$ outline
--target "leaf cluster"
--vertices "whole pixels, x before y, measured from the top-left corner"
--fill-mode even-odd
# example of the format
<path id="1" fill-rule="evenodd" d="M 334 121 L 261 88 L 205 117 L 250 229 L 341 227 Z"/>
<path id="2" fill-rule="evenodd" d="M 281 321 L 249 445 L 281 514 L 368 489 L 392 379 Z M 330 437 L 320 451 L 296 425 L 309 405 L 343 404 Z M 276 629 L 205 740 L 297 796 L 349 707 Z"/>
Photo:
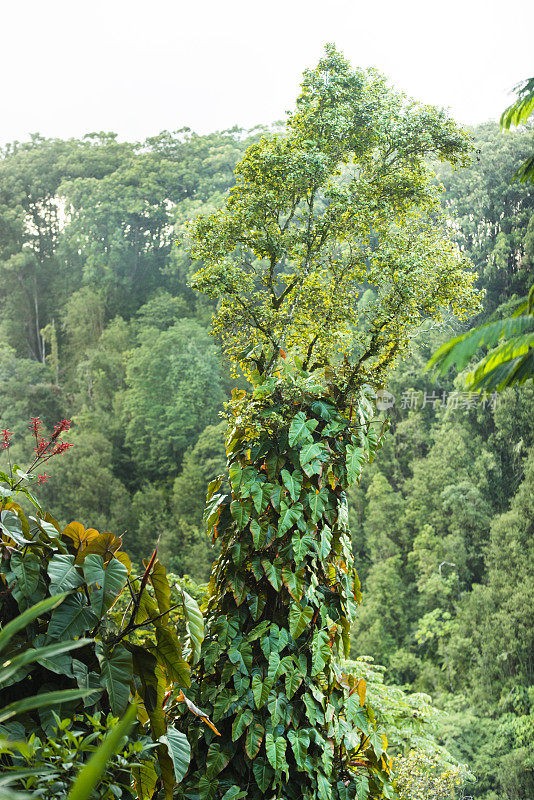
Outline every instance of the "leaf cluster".
<path id="1" fill-rule="evenodd" d="M 123 542 L 111 533 L 100 533 L 73 521 L 62 530 L 56 520 L 38 507 L 36 515 L 28 517 L 7 489 L 1 508 L 1 613 L 4 665 L 0 675 L 0 717 L 7 738 L 35 734 L 41 739 L 51 732 L 58 719 L 50 709 L 52 705 L 59 716 L 78 714 L 84 709 L 94 714 L 122 715 L 133 698 L 137 705 L 137 736 L 148 737 L 157 745 L 155 761 L 152 754 L 133 770 L 138 798 L 151 798 L 156 786 L 163 785 L 166 797 L 171 797 L 175 782 L 182 779 L 188 764 L 189 746 L 184 736 L 172 727 L 173 706 L 169 691 L 177 695 L 190 684 L 190 664 L 198 660 L 204 631 L 202 615 L 196 601 L 183 590 L 171 592 L 165 569 L 154 552 L 140 576 L 132 574 L 130 559 L 121 548 Z M 171 612 L 180 606 L 185 634 L 180 640 Z"/>

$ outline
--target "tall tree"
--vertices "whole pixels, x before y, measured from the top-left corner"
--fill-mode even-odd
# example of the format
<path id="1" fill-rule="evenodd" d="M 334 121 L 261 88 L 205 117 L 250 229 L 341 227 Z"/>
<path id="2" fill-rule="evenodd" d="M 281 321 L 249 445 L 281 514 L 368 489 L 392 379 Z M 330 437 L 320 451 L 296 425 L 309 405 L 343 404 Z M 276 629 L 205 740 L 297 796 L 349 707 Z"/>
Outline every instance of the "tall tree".
<path id="1" fill-rule="evenodd" d="M 381 385 L 398 355 L 409 345 L 409 334 L 424 318 L 442 319 L 445 306 L 467 315 L 478 305 L 472 277 L 439 216 L 438 197 L 424 158 L 434 154 L 453 163 L 463 163 L 470 149 L 469 138 L 438 110 L 405 103 L 374 73 L 355 72 L 331 45 L 316 69 L 305 72 L 301 93 L 284 133 L 265 138 L 250 147 L 236 169 L 237 183 L 222 208 L 193 222 L 194 256 L 203 261 L 195 286 L 220 300 L 215 325 L 228 355 L 248 373 L 255 387 L 252 394 L 236 392 L 229 408 L 230 428 L 227 439 L 230 494 L 217 494 L 222 476 L 210 486 L 206 524 L 221 541 L 221 553 L 211 577 L 206 639 L 196 683 L 197 702 L 211 706 L 222 739 L 204 735 L 191 720 L 190 732 L 195 732 L 192 772 L 184 790 L 206 800 L 235 797 L 339 798 L 380 796 L 389 780 L 383 733 L 365 705 L 364 686 L 342 675 L 334 655 L 348 652 L 348 633 L 360 596 L 347 527 L 346 487 L 359 479 L 363 461 L 372 459 L 381 438 L 373 425 L 372 387 Z M 357 300 L 372 286 L 372 299 L 358 309 Z"/>

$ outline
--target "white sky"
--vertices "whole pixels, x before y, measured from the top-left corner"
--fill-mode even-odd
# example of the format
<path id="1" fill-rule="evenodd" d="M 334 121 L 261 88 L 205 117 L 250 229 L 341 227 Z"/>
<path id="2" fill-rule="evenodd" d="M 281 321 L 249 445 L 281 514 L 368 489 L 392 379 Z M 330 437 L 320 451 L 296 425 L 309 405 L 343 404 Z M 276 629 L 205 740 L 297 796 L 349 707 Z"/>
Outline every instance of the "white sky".
<path id="1" fill-rule="evenodd" d="M 70 137 L 97 130 L 116 131 L 121 139 L 141 139 L 165 129 L 173 130 L 186 125 L 201 133 L 238 125 L 246 127 L 281 119 L 296 97 L 303 69 L 318 62 L 324 43 L 333 40 L 354 66 L 376 66 L 397 86 L 420 101 L 449 107 L 459 122 L 474 123 L 497 117 L 510 100 L 509 90 L 521 80 L 534 74 L 534 49 L 532 41 L 534 2 L 529 0 L 407 0 L 398 3 L 391 0 L 225 0 L 0 0 L 0 143 L 25 138 L 33 131 L 47 136 Z"/>

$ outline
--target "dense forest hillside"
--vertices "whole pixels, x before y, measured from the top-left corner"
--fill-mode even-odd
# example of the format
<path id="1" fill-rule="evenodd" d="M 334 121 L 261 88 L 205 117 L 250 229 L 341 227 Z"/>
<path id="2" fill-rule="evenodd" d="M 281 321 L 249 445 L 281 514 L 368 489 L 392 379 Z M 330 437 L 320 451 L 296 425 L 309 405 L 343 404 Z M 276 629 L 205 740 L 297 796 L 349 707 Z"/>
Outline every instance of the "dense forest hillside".
<path id="1" fill-rule="evenodd" d="M 198 212 L 216 208 L 233 182 L 233 166 L 260 131 L 233 130 L 201 137 L 188 130 L 161 134 L 140 144 L 119 143 L 114 135 L 100 133 L 66 141 L 39 138 L 5 148 L 0 163 L 0 426 L 14 432 L 12 457 L 23 465 L 32 449 L 28 418 L 39 415 L 50 428 L 60 418 L 72 418 L 73 452 L 51 464 L 39 495 L 62 522 L 78 521 L 123 536 L 126 550 L 139 560 L 159 538 L 161 558 L 172 571 L 205 581 L 213 557 L 202 527 L 205 488 L 224 465 L 223 426 L 218 413 L 239 377 L 232 377 L 209 330 L 213 306 L 187 285 L 194 268 L 183 240 L 184 223 Z M 430 694 L 448 714 L 439 731 L 444 743 L 478 776 L 472 794 L 486 800 L 522 800 L 534 795 L 534 644 L 530 617 L 534 598 L 534 387 L 530 384 L 490 396 L 464 392 L 455 374 L 434 382 L 424 370 L 429 355 L 458 328 L 453 318 L 447 330 L 421 330 L 410 357 L 398 365 L 383 403 L 393 423 L 384 447 L 348 499 L 355 557 L 365 596 L 352 637 L 353 655 L 366 654 L 387 667 L 390 681 Z M 534 190 L 509 179 L 532 148 L 532 131 L 503 135 L 492 122 L 474 130 L 478 150 L 471 166 L 455 172 L 435 166 L 458 242 L 473 263 L 485 294 L 483 311 L 472 325 L 512 309 L 534 280 Z"/>

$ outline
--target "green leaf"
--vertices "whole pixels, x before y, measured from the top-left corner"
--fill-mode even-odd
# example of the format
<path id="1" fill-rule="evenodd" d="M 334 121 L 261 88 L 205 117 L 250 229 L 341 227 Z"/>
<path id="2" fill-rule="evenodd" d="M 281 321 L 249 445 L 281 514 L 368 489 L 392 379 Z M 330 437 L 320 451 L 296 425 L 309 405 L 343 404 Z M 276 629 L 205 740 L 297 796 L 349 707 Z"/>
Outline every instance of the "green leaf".
<path id="1" fill-rule="evenodd" d="M 302 489 L 303 477 L 301 472 L 297 470 L 291 473 L 285 469 L 281 469 L 281 476 L 285 486 L 288 490 L 293 501 L 296 502 Z"/>
<path id="2" fill-rule="evenodd" d="M 315 631 L 312 642 L 312 666 L 311 675 L 314 676 L 321 672 L 326 664 L 330 661 L 332 655 L 332 651 L 330 646 L 328 634 L 324 631 Z"/>
<path id="3" fill-rule="evenodd" d="M 292 536 L 292 543 L 295 562 L 298 566 L 304 560 L 306 556 L 316 552 L 316 542 L 314 537 L 310 534 L 305 534 L 301 537 L 298 531 L 296 531 Z"/>
<path id="4" fill-rule="evenodd" d="M 328 491 L 325 487 L 319 490 L 313 491 L 308 494 L 308 499 L 311 516 L 313 522 L 317 522 L 321 517 L 325 509 L 328 499 Z"/>
<path id="5" fill-rule="evenodd" d="M 237 665 L 242 673 L 246 675 L 250 674 L 253 659 L 252 648 L 249 642 L 244 641 L 237 647 L 231 647 L 228 651 L 228 658 L 232 663 Z"/>
<path id="6" fill-rule="evenodd" d="M 275 510 L 279 512 L 281 507 L 282 490 L 282 486 L 279 484 L 277 484 L 272 491 L 270 497 L 272 505 Z"/>
<path id="7" fill-rule="evenodd" d="M 241 483 L 242 475 L 242 468 L 239 463 L 235 462 L 229 467 L 229 477 L 231 486 L 234 492 L 238 489 Z"/>
<path id="8" fill-rule="evenodd" d="M 265 540 L 267 532 L 267 528 L 265 526 L 261 526 L 257 520 L 251 520 L 250 525 L 250 530 L 252 534 L 255 549 L 260 549 L 262 546 Z"/>
<path id="9" fill-rule="evenodd" d="M 66 598 L 62 604 L 52 613 L 47 632 L 47 638 L 51 640 L 55 639 L 60 640 L 73 639 L 94 628 L 98 621 L 97 617 L 85 603 L 85 599 L 80 594 L 76 594 Z"/>
<path id="10" fill-rule="evenodd" d="M 252 765 L 254 777 L 261 792 L 265 794 L 271 785 L 274 777 L 274 771 L 268 762 L 263 758 L 256 758 Z"/>
<path id="11" fill-rule="evenodd" d="M 302 769 L 304 767 L 310 744 L 310 736 L 307 731 L 299 730 L 288 730 L 288 736 L 298 767 Z"/>
<path id="12" fill-rule="evenodd" d="M 168 581 L 165 567 L 156 558 L 149 577 L 151 585 L 152 584 L 158 607 L 160 614 L 166 615 L 161 618 L 161 624 L 166 625 L 169 619 L 168 614 L 170 607 L 171 590 Z"/>
<path id="13" fill-rule="evenodd" d="M 298 520 L 303 516 L 303 507 L 301 503 L 296 503 L 289 507 L 282 502 L 280 508 L 280 517 L 278 527 L 278 537 L 283 536 L 293 525 L 297 524 Z"/>
<path id="14" fill-rule="evenodd" d="M 207 490 L 206 504 L 210 501 L 216 492 L 218 492 L 222 484 L 224 477 L 223 475 L 219 475 L 209 482 Z"/>
<path id="15" fill-rule="evenodd" d="M 249 492 L 250 496 L 252 499 L 257 513 L 261 512 L 263 501 L 263 482 L 256 482 L 250 487 Z"/>
<path id="16" fill-rule="evenodd" d="M 363 775 L 357 775 L 356 778 L 357 785 L 356 796 L 357 800 L 368 800 L 369 796 L 369 783 L 367 777 Z"/>
<path id="17" fill-rule="evenodd" d="M 281 590 L 282 583 L 281 560 L 277 559 L 272 563 L 266 559 L 262 559 L 261 563 L 264 569 L 266 577 L 277 592 Z"/>
<path id="18" fill-rule="evenodd" d="M 318 796 L 319 800 L 331 800 L 332 796 L 331 784 L 329 780 L 324 773 L 319 770 L 317 772 L 317 776 Z"/>
<path id="19" fill-rule="evenodd" d="M 111 709 L 113 714 L 120 715 L 127 709 L 130 693 L 130 684 L 133 675 L 132 656 L 123 644 L 119 643 L 110 652 L 101 647 L 97 651 L 101 667 L 101 685 L 107 690 Z"/>
<path id="20" fill-rule="evenodd" d="M 156 645 L 154 649 L 157 659 L 165 668 L 169 679 L 182 687 L 187 687 L 191 685 L 190 670 L 189 666 L 182 656 L 182 651 L 180 642 L 174 630 L 169 627 L 158 626 L 156 628 Z"/>
<path id="21" fill-rule="evenodd" d="M 259 751 L 265 730 L 262 724 L 258 722 L 255 722 L 248 727 L 245 743 L 245 749 L 248 756 L 251 760 L 255 759 Z"/>
<path id="22" fill-rule="evenodd" d="M 8 681 L 25 665 L 36 662 L 41 663 L 56 656 L 60 655 L 83 646 L 94 641 L 91 639 L 80 639 L 73 642 L 69 642 L 55 643 L 50 645 L 37 648 L 29 648 L 18 655 L 8 660 L 0 669 L 0 684 L 4 684 Z"/>
<path id="23" fill-rule="evenodd" d="M 137 793 L 138 800 L 152 800 L 158 777 L 156 770 L 152 761 L 142 761 L 137 766 L 132 767 L 132 774 L 134 779 L 135 789 Z"/>
<path id="24" fill-rule="evenodd" d="M 304 590 L 304 569 L 299 569 L 295 573 L 287 567 L 282 568 L 282 576 L 283 582 L 294 600 L 298 602 L 301 600 Z"/>
<path id="25" fill-rule="evenodd" d="M 308 442 L 313 441 L 311 432 L 307 424 L 307 419 L 304 412 L 298 412 L 293 418 L 290 425 L 288 438 L 289 446 L 292 447 L 303 442 Z M 315 421 L 315 425 L 317 425 L 317 421 Z"/>
<path id="26" fill-rule="evenodd" d="M 182 588 L 183 605 L 187 637 L 184 649 L 184 655 L 192 664 L 196 664 L 200 660 L 201 647 L 204 637 L 204 621 L 202 613 L 196 601 L 186 592 Z"/>
<path id="27" fill-rule="evenodd" d="M 239 530 L 243 530 L 249 521 L 250 519 L 250 513 L 240 501 L 236 499 L 230 504 L 230 508 L 231 514 L 237 525 Z"/>
<path id="28" fill-rule="evenodd" d="M 208 777 L 213 777 L 219 774 L 228 764 L 230 760 L 230 753 L 227 748 L 226 748 L 218 742 L 213 742 L 209 745 L 206 762 L 207 773 Z"/>
<path id="29" fill-rule="evenodd" d="M 47 570 L 50 580 L 49 591 L 51 595 L 58 594 L 78 587 L 84 582 L 82 577 L 74 563 L 75 559 L 75 555 L 65 554 L 56 554 L 50 559 Z"/>
<path id="30" fill-rule="evenodd" d="M 221 800 L 241 800 L 247 795 L 247 791 L 241 790 L 239 786 L 233 785 L 226 791 Z"/>
<path id="31" fill-rule="evenodd" d="M 319 551 L 320 558 L 324 560 L 330 553 L 332 546 L 332 531 L 328 526 L 324 525 L 321 529 Z"/>
<path id="32" fill-rule="evenodd" d="M 81 769 L 69 793 L 67 800 L 87 800 L 93 795 L 93 791 L 101 778 L 112 756 L 120 750 L 123 740 L 128 734 L 136 718 L 137 712 L 137 707 L 132 705 L 121 720 L 108 732 L 105 738 L 86 764 Z"/>
<path id="33" fill-rule="evenodd" d="M 10 568 L 16 580 L 16 584 L 13 588 L 13 595 L 17 601 L 22 598 L 29 599 L 36 590 L 38 585 L 40 573 L 41 563 L 37 555 L 30 551 L 24 553 L 16 551 L 12 553 L 10 561 Z"/>
<path id="34" fill-rule="evenodd" d="M 347 448 L 346 462 L 347 472 L 347 479 L 349 484 L 355 483 L 359 478 L 364 460 L 365 455 L 363 448 L 350 445 Z"/>
<path id="35" fill-rule="evenodd" d="M 158 741 L 166 745 L 173 765 L 176 782 L 179 783 L 183 780 L 188 769 L 191 757 L 191 748 L 186 736 L 171 726 L 168 726 L 165 735 L 159 737 Z"/>
<path id="36" fill-rule="evenodd" d="M 247 638 L 249 642 L 252 642 L 263 636 L 269 629 L 272 624 L 270 620 L 264 620 L 258 625 L 248 634 Z"/>
<path id="37" fill-rule="evenodd" d="M 303 679 L 302 675 L 298 669 L 294 669 L 287 672 L 285 680 L 285 688 L 288 699 L 291 699 L 301 684 Z"/>
<path id="38" fill-rule="evenodd" d="M 128 576 L 128 571 L 125 565 L 113 557 L 104 568 L 103 556 L 90 553 L 83 562 L 83 572 L 86 583 L 90 586 L 97 584 L 97 588 L 93 588 L 90 594 L 91 602 L 91 607 L 97 616 L 101 617 L 114 603 L 124 587 Z"/>
<path id="39" fill-rule="evenodd" d="M 265 742 L 266 752 L 269 762 L 276 771 L 288 768 L 285 756 L 287 741 L 282 737 L 276 737 L 271 733 L 267 733 L 265 737 Z"/>
<path id="40" fill-rule="evenodd" d="M 481 346 L 492 347 L 497 345 L 502 340 L 534 330 L 534 316 L 527 315 L 509 317 L 484 325 L 475 328 L 462 335 L 454 338 L 445 343 L 432 357 L 426 366 L 426 370 L 435 368 L 437 373 L 442 375 L 446 374 L 449 368 L 454 365 L 459 371 L 465 367 Z"/>
<path id="41" fill-rule="evenodd" d="M 264 706 L 267 701 L 268 697 L 273 685 L 273 680 L 268 677 L 266 677 L 264 681 L 258 673 L 252 676 L 252 691 L 257 709 L 259 709 Z"/>
<path id="42" fill-rule="evenodd" d="M 381 756 L 385 749 L 384 746 L 384 732 L 382 728 L 378 727 L 376 728 L 370 727 L 368 734 L 370 743 L 378 759 Z"/>
<path id="43" fill-rule="evenodd" d="M 322 419 L 328 422 L 335 418 L 337 415 L 337 411 L 334 406 L 331 405 L 323 400 L 316 400 L 311 404 L 311 408 L 314 414 L 318 414 Z"/>
<path id="44" fill-rule="evenodd" d="M 263 612 L 267 599 L 265 593 L 261 592 L 257 594 L 248 595 L 248 606 L 253 619 L 255 621 L 259 620 Z"/>
<path id="45" fill-rule="evenodd" d="M 268 708 L 271 715 L 271 720 L 273 727 L 284 721 L 287 707 L 288 701 L 284 694 L 279 693 L 274 695 L 272 694 L 268 702 Z"/>
<path id="46" fill-rule="evenodd" d="M 289 628 L 292 638 L 296 640 L 304 631 L 311 622 L 313 615 L 313 608 L 309 606 L 303 608 L 297 603 L 292 603 L 289 612 Z"/>
<path id="47" fill-rule="evenodd" d="M 23 534 L 22 525 L 20 518 L 14 511 L 8 510 L 2 510 L 0 514 L 1 525 L 3 530 L 3 533 L 8 536 L 14 541 L 21 546 L 32 543 L 32 541 L 25 538 Z"/>
<path id="48" fill-rule="evenodd" d="M 198 785 L 199 791 L 199 800 L 213 800 L 219 785 L 218 779 L 209 777 L 206 775 L 202 775 L 199 779 Z M 172 794 L 170 799 L 171 800 Z"/>
<path id="49" fill-rule="evenodd" d="M 238 711 L 234 720 L 232 727 L 232 741 L 234 741 L 240 737 L 251 722 L 253 718 L 253 711 L 249 707 L 241 711 Z"/>
<path id="50" fill-rule="evenodd" d="M 313 461 L 315 461 L 322 452 L 322 446 L 318 443 L 310 443 L 305 445 L 299 453 L 299 457 L 300 463 L 303 468 L 305 467 Z"/>

